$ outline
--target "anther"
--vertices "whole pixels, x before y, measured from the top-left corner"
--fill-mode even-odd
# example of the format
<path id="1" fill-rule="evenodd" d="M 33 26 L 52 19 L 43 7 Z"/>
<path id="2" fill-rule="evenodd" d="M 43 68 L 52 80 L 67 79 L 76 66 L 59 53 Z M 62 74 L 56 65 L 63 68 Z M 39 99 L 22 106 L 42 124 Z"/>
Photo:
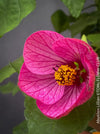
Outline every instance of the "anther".
<path id="1" fill-rule="evenodd" d="M 57 69 L 59 70 L 55 71 L 55 79 L 59 85 L 69 85 L 67 86 L 72 85 L 73 85 L 73 84 L 75 81 L 77 73 L 76 70 L 67 65 L 62 65 Z"/>
<path id="2" fill-rule="evenodd" d="M 53 70 L 56 71 L 58 71 L 54 68 L 53 66 Z"/>

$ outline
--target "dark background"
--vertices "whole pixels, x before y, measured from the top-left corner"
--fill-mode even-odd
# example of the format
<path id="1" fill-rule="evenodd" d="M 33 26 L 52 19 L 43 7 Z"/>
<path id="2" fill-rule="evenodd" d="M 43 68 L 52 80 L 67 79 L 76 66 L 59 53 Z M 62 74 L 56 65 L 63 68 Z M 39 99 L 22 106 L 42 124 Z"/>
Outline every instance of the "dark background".
<path id="1" fill-rule="evenodd" d="M 0 69 L 6 65 L 10 62 L 16 59 L 20 56 L 22 55 L 23 51 L 24 43 L 27 37 L 34 32 L 40 30 L 50 30 L 54 31 L 54 29 L 51 23 L 51 16 L 56 10 L 61 9 L 66 13 L 69 14 L 68 10 L 60 0 L 36 0 L 36 9 L 22 21 L 18 27 L 4 35 L 1 39 L 0 37 Z M 8 94 L 4 95 L 0 94 L 0 134 L 12 134 L 12 128 L 17 125 L 22 121 L 24 120 L 24 98 L 21 92 L 20 92 L 13 96 L 10 94 Z M 17 78 L 18 78 L 17 74 L 14 74 L 10 79 L 15 82 L 17 82 Z M 62 33 L 62 34 L 67 37 L 71 37 L 71 35 L 69 31 L 66 31 Z M 89 5 L 91 3 L 92 5 L 93 1 L 94 0 L 87 0 L 85 4 L 85 7 Z M 5 83 L 9 80 L 7 80 L 3 82 Z M 89 10 L 88 11 L 88 12 L 92 10 L 93 9 Z M 76 37 L 79 38 L 79 35 Z"/>

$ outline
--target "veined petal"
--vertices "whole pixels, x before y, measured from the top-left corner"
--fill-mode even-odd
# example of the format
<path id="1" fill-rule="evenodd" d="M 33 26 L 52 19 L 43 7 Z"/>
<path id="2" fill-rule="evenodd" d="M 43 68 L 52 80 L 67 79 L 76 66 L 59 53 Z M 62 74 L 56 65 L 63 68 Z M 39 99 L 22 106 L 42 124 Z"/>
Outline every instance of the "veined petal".
<path id="1" fill-rule="evenodd" d="M 59 100 L 63 95 L 64 91 L 64 86 L 59 86 L 56 82 L 54 78 L 54 74 L 44 75 L 40 75 L 34 74 L 28 70 L 24 63 L 21 69 L 19 77 L 19 82 L 18 84 L 21 90 L 29 96 L 31 96 L 33 98 L 37 99 L 46 104 L 52 104 Z"/>
<path id="2" fill-rule="evenodd" d="M 76 106 L 75 104 L 78 99 L 80 95 L 80 92 L 84 89 L 85 85 L 85 83 L 83 83 L 78 86 L 73 85 L 75 86 L 66 86 L 64 94 L 62 98 L 57 102 L 55 104 L 47 105 L 37 100 L 37 102 L 36 102 L 38 107 L 42 113 L 45 113 L 43 114 L 51 118 L 59 118 L 66 115 Z"/>
<path id="3" fill-rule="evenodd" d="M 73 62 L 79 60 L 81 60 L 81 56 L 82 57 L 88 52 L 88 48 L 80 43 L 81 42 L 77 42 L 77 41 L 70 38 L 63 38 L 65 39 L 61 39 L 54 42 L 53 47 L 53 48 L 55 52 L 58 56 L 63 58 L 68 62 Z"/>
<path id="4" fill-rule="evenodd" d="M 98 68 L 100 63 L 99 62 L 97 53 L 95 53 L 95 52 L 91 46 L 85 42 L 81 40 L 73 38 L 72 40 L 75 40 L 76 42 L 80 42 L 80 43 L 88 48 L 88 53 L 85 55 L 91 64 L 96 75 L 98 72 L 97 73 L 97 68 Z"/>
<path id="5" fill-rule="evenodd" d="M 55 32 L 49 31 L 39 31 L 34 33 L 30 36 L 29 36 L 25 43 L 24 48 L 24 52 L 23 54 L 26 67 L 33 73 L 40 74 L 47 74 L 54 73 L 54 72 L 53 68 L 57 65 L 60 65 L 65 63 L 65 60 L 60 57 L 58 57 L 55 53 L 54 51 L 53 53 L 52 46 L 53 42 L 61 38 L 65 38 L 63 36 Z"/>
<path id="6" fill-rule="evenodd" d="M 77 106 L 82 104 L 88 100 L 89 99 L 90 99 L 94 92 L 95 88 L 95 77 L 96 77 L 95 73 L 93 69 L 93 65 L 92 67 L 91 64 L 89 60 L 85 57 L 84 58 L 84 63 L 86 64 L 85 67 L 85 68 L 88 73 L 87 77 L 85 81 L 86 83 L 86 88 L 84 89 L 80 95 L 80 96 L 76 103 Z"/>
<path id="7" fill-rule="evenodd" d="M 95 82 L 95 72 L 94 72 L 92 67 L 91 66 L 91 65 L 87 59 L 85 57 L 85 62 L 88 69 L 88 76 L 85 81 L 86 82 L 84 82 L 78 86 L 67 86 L 65 89 L 64 95 L 63 96 L 59 101 L 54 104 L 50 105 L 46 105 L 37 100 L 37 105 L 40 110 L 41 111 L 47 116 L 51 118 L 59 118 L 63 116 L 65 116 L 77 106 L 78 106 L 84 103 L 93 95 Z"/>
<path id="8" fill-rule="evenodd" d="M 99 65 L 98 63 L 99 63 L 98 59 L 96 58 L 98 57 L 96 53 L 94 51 L 91 46 L 86 43 L 85 42 L 78 39 L 70 38 L 65 38 L 54 42 L 53 47 L 54 50 L 56 54 L 60 57 L 65 58 L 63 59 L 67 60 L 67 62 L 82 61 L 82 60 L 85 55 L 90 62 L 92 67 L 96 75 L 97 73 L 97 69 Z"/>

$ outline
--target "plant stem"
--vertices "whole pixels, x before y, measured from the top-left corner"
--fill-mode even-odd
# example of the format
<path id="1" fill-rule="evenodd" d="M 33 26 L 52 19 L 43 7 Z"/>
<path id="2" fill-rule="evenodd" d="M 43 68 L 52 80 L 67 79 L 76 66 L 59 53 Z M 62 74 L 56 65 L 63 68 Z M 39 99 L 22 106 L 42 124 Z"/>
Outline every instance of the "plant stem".
<path id="1" fill-rule="evenodd" d="M 84 8 L 83 8 L 82 12 L 83 11 L 89 8 L 97 6 L 96 4 L 91 4 L 93 5 L 90 5 Z"/>

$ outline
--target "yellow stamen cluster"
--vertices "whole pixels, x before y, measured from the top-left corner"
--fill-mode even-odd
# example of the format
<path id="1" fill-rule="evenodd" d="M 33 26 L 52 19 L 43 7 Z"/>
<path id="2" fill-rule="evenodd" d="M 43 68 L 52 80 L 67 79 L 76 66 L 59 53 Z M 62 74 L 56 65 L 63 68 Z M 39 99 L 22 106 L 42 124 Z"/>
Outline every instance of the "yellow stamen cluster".
<path id="1" fill-rule="evenodd" d="M 92 134 L 100 134 L 100 132 L 92 132 Z"/>
<path id="2" fill-rule="evenodd" d="M 75 81 L 77 73 L 76 70 L 67 65 L 62 65 L 57 69 L 59 70 L 55 71 L 55 79 L 59 85 L 67 85 L 68 86 L 73 85 L 73 84 Z"/>

